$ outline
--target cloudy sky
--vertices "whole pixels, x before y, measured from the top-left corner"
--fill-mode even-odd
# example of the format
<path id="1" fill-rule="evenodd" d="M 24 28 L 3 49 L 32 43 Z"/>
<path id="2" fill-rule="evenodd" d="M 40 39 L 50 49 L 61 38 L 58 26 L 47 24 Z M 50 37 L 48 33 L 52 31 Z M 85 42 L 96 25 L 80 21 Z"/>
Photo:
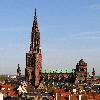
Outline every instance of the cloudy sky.
<path id="1" fill-rule="evenodd" d="M 37 8 L 37 14 L 38 18 L 39 28 L 41 35 L 41 46 L 43 58 L 43 69 L 69 69 L 75 68 L 76 63 L 81 59 L 85 59 L 83 60 L 88 63 L 88 71 L 91 72 L 93 67 L 95 68 L 97 75 L 100 75 L 100 1 L 98 0 L 0 0 L 0 74 L 16 74 L 17 64 L 19 63 L 23 74 L 24 72 L 25 66 L 26 54 L 29 50 L 30 38 L 31 34 L 31 30 L 34 17 L 34 9 Z"/>

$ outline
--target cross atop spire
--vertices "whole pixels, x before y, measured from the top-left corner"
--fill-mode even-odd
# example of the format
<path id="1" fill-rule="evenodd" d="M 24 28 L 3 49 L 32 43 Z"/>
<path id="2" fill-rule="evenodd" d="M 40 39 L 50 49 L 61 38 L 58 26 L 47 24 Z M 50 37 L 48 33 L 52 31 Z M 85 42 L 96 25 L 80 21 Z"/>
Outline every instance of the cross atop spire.
<path id="1" fill-rule="evenodd" d="M 36 7 L 35 9 L 35 17 L 36 15 Z"/>

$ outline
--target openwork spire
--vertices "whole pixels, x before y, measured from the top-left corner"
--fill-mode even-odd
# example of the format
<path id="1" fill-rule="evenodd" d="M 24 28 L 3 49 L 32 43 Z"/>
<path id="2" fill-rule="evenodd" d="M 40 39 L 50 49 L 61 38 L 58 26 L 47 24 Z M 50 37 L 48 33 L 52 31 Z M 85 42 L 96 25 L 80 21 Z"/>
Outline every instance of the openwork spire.
<path id="1" fill-rule="evenodd" d="M 37 18 L 36 13 L 36 9 L 35 7 L 35 12 L 33 24 L 31 35 L 31 41 L 30 50 L 33 51 L 34 49 L 34 52 L 39 51 L 40 45 L 40 32 L 39 32 Z"/>
<path id="2" fill-rule="evenodd" d="M 36 13 L 36 9 L 35 7 L 35 12 L 34 19 L 33 23 L 32 32 L 38 32 L 39 31 L 38 28 L 37 18 Z"/>

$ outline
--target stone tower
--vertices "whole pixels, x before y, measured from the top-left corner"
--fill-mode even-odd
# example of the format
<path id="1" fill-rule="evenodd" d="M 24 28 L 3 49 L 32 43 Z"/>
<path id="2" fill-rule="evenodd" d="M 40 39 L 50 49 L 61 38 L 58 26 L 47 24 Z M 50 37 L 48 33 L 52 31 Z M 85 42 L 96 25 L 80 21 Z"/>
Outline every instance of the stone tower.
<path id="1" fill-rule="evenodd" d="M 96 76 L 95 77 L 95 72 L 94 67 L 92 72 L 93 80 L 95 80 Z"/>
<path id="2" fill-rule="evenodd" d="M 27 82 L 34 86 L 38 86 L 39 84 L 40 76 L 42 68 L 42 56 L 40 46 L 40 34 L 38 26 L 37 18 L 36 13 L 36 8 L 35 10 L 35 14 L 33 24 L 31 35 L 31 38 L 30 49 L 29 53 L 26 53 L 26 63 L 25 74 L 25 78 Z"/>
<path id="3" fill-rule="evenodd" d="M 79 62 L 78 64 L 77 62 L 76 69 L 76 80 L 80 83 L 86 83 L 87 81 L 87 63 L 84 62 L 82 58 Z"/>
<path id="4" fill-rule="evenodd" d="M 21 70 L 18 63 L 17 73 L 17 77 L 21 77 Z"/>

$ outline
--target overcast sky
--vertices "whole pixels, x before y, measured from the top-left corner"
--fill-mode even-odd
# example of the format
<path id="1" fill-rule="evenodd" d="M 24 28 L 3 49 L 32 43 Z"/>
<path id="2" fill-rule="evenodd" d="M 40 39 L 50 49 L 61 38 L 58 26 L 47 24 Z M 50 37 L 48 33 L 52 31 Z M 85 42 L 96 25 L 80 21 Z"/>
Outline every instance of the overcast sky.
<path id="1" fill-rule="evenodd" d="M 39 28 L 41 35 L 41 45 L 43 60 L 43 69 L 70 69 L 75 68 L 76 64 L 80 59 L 84 59 L 84 61 L 88 63 L 88 71 L 91 72 L 93 67 L 95 68 L 97 75 L 100 75 L 100 22 L 100 0 L 0 0 L 0 74 L 16 74 L 17 65 L 19 62 L 22 72 L 23 73 L 24 73 L 26 57 L 26 52 L 30 51 L 29 50 L 30 38 L 31 34 L 31 30 L 34 17 L 34 9 L 37 8 L 37 14 L 38 18 Z"/>

